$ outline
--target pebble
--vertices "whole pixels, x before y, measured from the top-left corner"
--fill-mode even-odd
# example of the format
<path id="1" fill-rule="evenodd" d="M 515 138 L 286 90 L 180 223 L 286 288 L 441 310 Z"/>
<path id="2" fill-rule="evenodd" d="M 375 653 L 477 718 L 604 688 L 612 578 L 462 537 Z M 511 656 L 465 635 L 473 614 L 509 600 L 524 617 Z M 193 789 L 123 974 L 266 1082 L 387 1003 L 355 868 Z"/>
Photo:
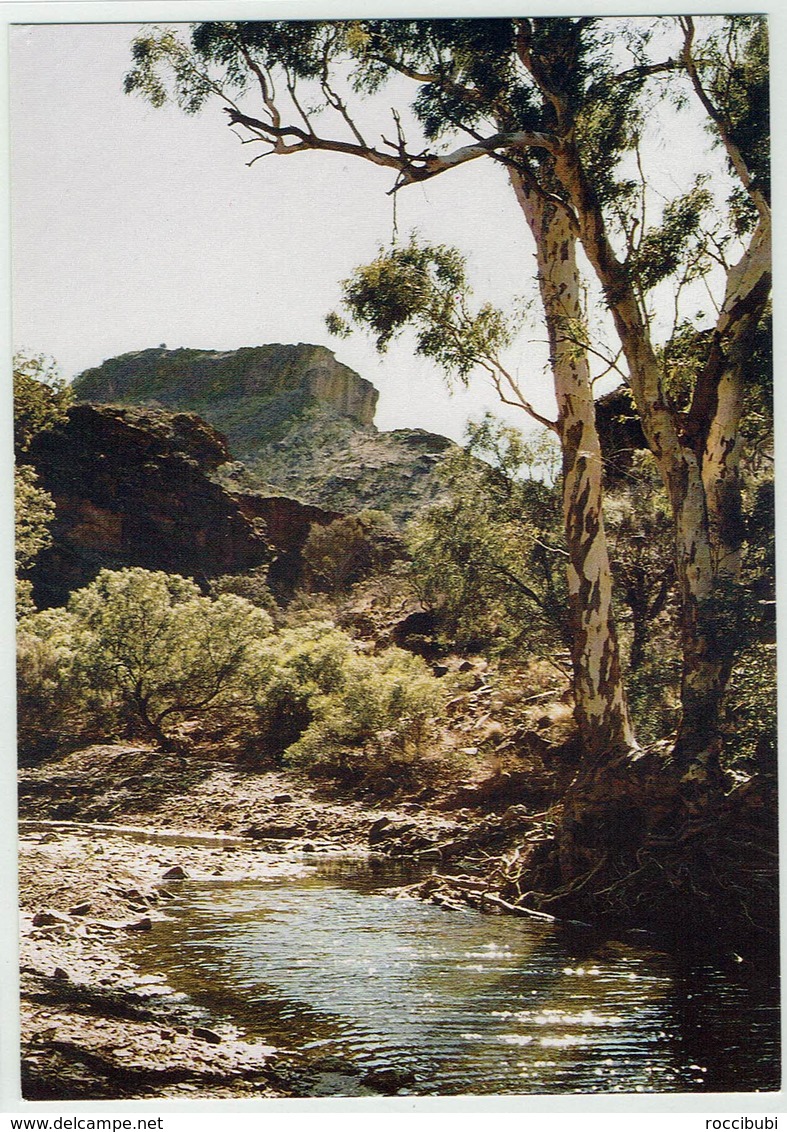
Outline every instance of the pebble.
<path id="1" fill-rule="evenodd" d="M 163 878 L 168 880 L 183 879 L 187 879 L 188 875 L 184 869 L 179 865 L 175 865 L 163 873 Z"/>
<path id="2" fill-rule="evenodd" d="M 32 923 L 34 927 L 46 926 L 67 923 L 68 919 L 64 914 L 56 912 L 52 910 L 42 910 L 35 913 L 33 917 Z"/>

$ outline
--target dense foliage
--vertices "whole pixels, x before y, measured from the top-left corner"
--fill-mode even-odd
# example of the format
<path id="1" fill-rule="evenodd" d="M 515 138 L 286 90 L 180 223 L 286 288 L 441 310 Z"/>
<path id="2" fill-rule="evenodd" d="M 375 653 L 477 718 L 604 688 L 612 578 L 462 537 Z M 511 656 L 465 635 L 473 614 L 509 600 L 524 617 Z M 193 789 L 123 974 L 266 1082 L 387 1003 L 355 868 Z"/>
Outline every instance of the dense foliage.
<path id="1" fill-rule="evenodd" d="M 360 656 L 351 637 L 324 621 L 275 632 L 269 613 L 236 594 L 223 593 L 214 598 L 203 596 L 193 580 L 131 567 L 120 571 L 103 570 L 92 584 L 74 593 L 66 607 L 27 614 L 20 622 L 18 648 L 21 751 L 33 760 L 67 744 L 91 738 L 134 735 L 153 740 L 164 748 L 185 753 L 195 740 L 223 740 L 243 749 L 252 761 L 291 759 L 327 772 L 343 768 L 352 756 L 356 773 L 384 747 L 407 758 L 422 754 L 426 728 L 443 699 L 440 683 L 419 659 L 394 648 L 369 656 Z"/>
<path id="2" fill-rule="evenodd" d="M 286 732 L 281 710 L 286 707 L 288 721 L 300 709 L 301 734 L 285 751 L 285 760 L 318 773 L 327 773 L 356 784 L 372 775 L 397 775 L 427 754 L 430 725 L 445 699 L 443 687 L 421 659 L 395 647 L 376 654 L 357 653 L 346 634 L 328 625 L 316 625 L 283 632 L 276 644 L 276 674 L 264 696 L 269 723 L 269 734 L 279 743 Z"/>
<path id="3" fill-rule="evenodd" d="M 424 602 L 439 616 L 443 633 L 460 648 L 478 649 L 505 655 L 549 655 L 564 648 L 567 634 L 564 566 L 565 550 L 562 541 L 559 492 L 554 485 L 556 450 L 547 433 L 540 441 L 526 442 L 518 430 L 502 426 L 489 415 L 479 424 L 469 426 L 467 447 L 449 460 L 444 471 L 452 501 L 429 509 L 410 526 L 409 541 L 416 584 Z"/>
<path id="4" fill-rule="evenodd" d="M 364 510 L 335 520 L 327 525 L 313 524 L 302 551 L 309 582 L 315 589 L 334 594 L 346 592 L 353 584 L 396 556 L 398 543 L 391 519 L 382 511 Z"/>
<path id="5" fill-rule="evenodd" d="M 33 610 L 32 586 L 27 576 L 40 552 L 51 544 L 50 526 L 55 514 L 54 502 L 50 494 L 41 487 L 34 469 L 24 461 L 34 437 L 39 433 L 50 430 L 65 420 L 67 408 L 71 401 L 71 392 L 60 375 L 53 360 L 41 355 L 25 355 L 20 353 L 15 356 L 13 366 L 14 441 L 16 458 L 14 477 L 16 596 L 18 610 L 23 613 Z"/>

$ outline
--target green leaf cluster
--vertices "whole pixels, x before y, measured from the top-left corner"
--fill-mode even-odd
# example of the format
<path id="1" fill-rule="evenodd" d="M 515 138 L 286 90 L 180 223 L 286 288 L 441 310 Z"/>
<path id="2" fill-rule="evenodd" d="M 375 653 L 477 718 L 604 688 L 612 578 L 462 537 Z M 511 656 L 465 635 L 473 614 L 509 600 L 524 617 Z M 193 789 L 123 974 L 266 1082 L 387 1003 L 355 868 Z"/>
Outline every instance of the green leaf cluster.
<path id="1" fill-rule="evenodd" d="M 393 522 L 384 512 L 368 510 L 339 518 L 327 525 L 313 524 L 303 548 L 302 555 L 312 585 L 319 590 L 333 594 L 343 593 L 365 576 L 386 557 L 386 543 L 394 533 Z"/>
<path id="2" fill-rule="evenodd" d="M 23 572 L 31 567 L 40 551 L 51 544 L 51 536 L 48 529 L 55 512 L 55 506 L 51 496 L 38 485 L 37 477 L 31 467 L 23 465 L 15 469 L 16 556 L 17 571 Z"/>
<path id="3" fill-rule="evenodd" d="M 32 355 L 18 354 L 14 357 L 13 370 L 14 404 L 14 433 L 15 449 L 18 455 L 27 452 L 33 439 L 38 433 L 48 430 L 65 421 L 68 408 L 72 401 L 71 390 L 59 373 L 55 361 L 43 355 Z"/>
<path id="4" fill-rule="evenodd" d="M 566 631 L 565 552 L 563 541 L 559 490 L 553 485 L 559 457 L 552 435 L 546 433 L 529 443 L 518 430 L 504 426 L 488 415 L 480 424 L 470 426 L 468 446 L 448 462 L 445 473 L 452 501 L 429 509 L 407 531 L 416 584 L 423 600 L 438 613 L 443 631 L 460 647 L 489 649 L 506 655 L 552 653 L 557 642 L 562 645 Z"/>
<path id="5" fill-rule="evenodd" d="M 311 720 L 301 736 L 286 752 L 286 761 L 309 768 L 314 773 L 338 776 L 345 780 L 360 781 L 380 772 L 395 773 L 423 756 L 431 723 L 443 704 L 445 696 L 442 684 L 431 673 L 422 659 L 397 648 L 388 648 L 378 655 L 355 654 L 347 657 L 342 670 L 342 678 L 330 691 L 312 696 L 310 702 Z"/>
<path id="6" fill-rule="evenodd" d="M 704 86 L 721 115 L 723 125 L 740 151 L 753 178 L 753 184 L 769 201 L 771 180 L 770 159 L 770 80 L 768 23 L 765 15 L 736 15 L 721 18 L 713 31 L 697 47 L 697 67 Z M 756 216 L 748 194 L 738 185 L 731 195 L 730 204 L 737 230 L 742 233 L 752 229 Z"/>
<path id="7" fill-rule="evenodd" d="M 206 598 L 191 579 L 135 568 L 102 571 L 93 583 L 73 594 L 66 607 L 30 613 L 19 624 L 20 749 L 27 758 L 40 758 L 69 743 L 121 734 L 142 735 L 164 748 L 185 752 L 192 734 L 239 743 L 258 758 L 281 757 L 303 739 L 293 757 L 302 762 L 316 756 L 328 731 L 343 749 L 373 741 L 378 731 L 387 730 L 406 742 L 442 699 L 442 687 L 421 660 L 394 648 L 370 657 L 359 656 L 354 640 L 328 622 L 316 622 L 275 633 L 269 613 L 232 593 Z"/>
<path id="8" fill-rule="evenodd" d="M 187 43 L 172 29 L 153 27 L 136 37 L 132 44 L 132 68 L 124 78 L 124 92 L 141 94 L 154 108 L 160 108 L 172 101 L 186 112 L 192 114 L 198 112 L 210 97 L 221 92 L 227 79 L 223 77 L 214 79 L 198 62 Z"/>
<path id="9" fill-rule="evenodd" d="M 627 269 L 643 293 L 649 291 L 659 283 L 676 273 L 681 266 L 685 264 L 695 250 L 703 217 L 713 204 L 712 194 L 698 181 L 690 191 L 669 202 L 664 210 L 661 224 L 648 229 L 636 250 L 632 252 L 627 261 Z"/>
<path id="10" fill-rule="evenodd" d="M 359 267 L 343 284 L 343 310 L 355 324 L 367 327 L 374 336 L 377 349 L 384 352 L 392 340 L 408 327 L 415 331 L 417 353 L 434 361 L 449 375 L 455 374 L 465 381 L 474 367 L 492 359 L 511 341 L 512 331 L 505 315 L 487 303 L 474 312 L 469 307 L 470 290 L 463 256 L 457 249 L 442 245 L 422 245 L 414 233 L 406 245 L 381 250 L 372 263 Z M 350 328 L 342 316 L 335 313 L 329 317 L 328 328 L 342 333 Z"/>
<path id="11" fill-rule="evenodd" d="M 60 375 L 53 360 L 43 355 L 28 355 L 19 353 L 13 359 L 14 438 L 16 459 L 14 474 L 16 590 L 17 611 L 20 616 L 33 611 L 32 584 L 24 575 L 33 567 L 39 552 L 51 545 L 50 525 L 55 515 L 55 505 L 51 495 L 40 486 L 36 473 L 30 465 L 22 463 L 36 435 L 49 430 L 64 422 L 72 393 Z"/>

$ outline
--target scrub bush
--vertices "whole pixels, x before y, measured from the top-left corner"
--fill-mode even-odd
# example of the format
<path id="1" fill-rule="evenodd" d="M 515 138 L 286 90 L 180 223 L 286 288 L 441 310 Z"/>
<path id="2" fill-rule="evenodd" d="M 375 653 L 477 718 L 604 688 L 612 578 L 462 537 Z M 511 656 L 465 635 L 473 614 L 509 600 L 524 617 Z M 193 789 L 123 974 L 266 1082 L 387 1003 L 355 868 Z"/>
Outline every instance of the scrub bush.
<path id="1" fill-rule="evenodd" d="M 367 780 L 380 773 L 407 775 L 427 752 L 432 723 L 444 700 L 443 686 L 421 659 L 397 648 L 390 648 L 377 655 L 354 655 L 346 660 L 341 682 L 332 690 L 313 697 L 310 704 L 312 719 L 299 740 L 289 747 L 285 757 L 289 763 L 302 766 L 312 773 L 333 776 L 349 782 Z"/>
<path id="2" fill-rule="evenodd" d="M 193 580 L 134 567 L 118 571 L 103 570 L 92 584 L 73 594 L 67 607 L 29 614 L 19 622 L 20 748 L 25 759 L 36 760 L 85 740 L 146 735 L 163 748 L 184 754 L 196 727 L 203 738 L 231 740 L 263 763 L 271 759 L 300 765 L 314 773 L 357 779 L 386 763 L 405 764 L 422 754 L 429 721 L 442 699 L 441 685 L 420 660 L 396 648 L 371 657 L 359 654 L 353 639 L 329 622 L 314 622 L 274 633 L 270 615 L 234 593 L 203 597 Z"/>
<path id="3" fill-rule="evenodd" d="M 131 568 L 118 571 L 103 570 L 91 584 L 73 594 L 66 608 L 35 613 L 21 620 L 19 632 L 19 685 L 21 728 L 27 748 L 34 742 L 37 731 L 45 747 L 101 729 L 103 734 L 144 732 L 166 749 L 176 749 L 183 743 L 179 728 L 187 719 L 219 732 L 248 724 L 254 712 L 257 685 L 265 678 L 266 662 L 259 645 L 273 631 L 270 615 L 239 597 L 225 593 L 214 600 L 201 595 L 195 583 L 180 576 Z"/>

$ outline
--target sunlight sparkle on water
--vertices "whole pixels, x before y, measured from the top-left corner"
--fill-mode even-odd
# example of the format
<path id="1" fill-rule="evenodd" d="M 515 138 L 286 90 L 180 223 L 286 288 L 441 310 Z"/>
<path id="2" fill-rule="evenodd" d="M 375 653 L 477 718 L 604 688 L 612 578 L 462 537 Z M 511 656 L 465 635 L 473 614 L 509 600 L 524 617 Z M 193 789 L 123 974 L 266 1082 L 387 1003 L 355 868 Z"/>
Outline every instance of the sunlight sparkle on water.
<path id="1" fill-rule="evenodd" d="M 463 958 L 468 959 L 482 959 L 487 960 L 493 958 L 514 958 L 514 953 L 509 945 L 501 945 L 494 942 L 490 942 L 483 945 L 483 947 L 479 950 L 464 951 Z"/>
<path id="2" fill-rule="evenodd" d="M 552 1009 L 535 1012 L 529 1010 L 513 1011 L 491 1011 L 491 1016 L 503 1019 L 513 1019 L 520 1022 L 534 1024 L 539 1026 L 550 1025 L 565 1026 L 614 1027 L 624 1025 L 625 1019 L 618 1015 L 603 1015 L 590 1010 L 585 1010 L 577 1013 Z"/>
<path id="3" fill-rule="evenodd" d="M 191 881 L 154 940 L 135 940 L 135 952 L 148 945 L 151 971 L 171 970 L 176 988 L 201 995 L 242 1021 L 250 1035 L 276 1036 L 281 1046 L 337 1055 L 363 1069 L 401 1063 L 416 1073 L 414 1091 L 422 1095 L 482 1092 L 582 1092 L 703 1089 L 705 1080 L 717 1082 L 708 1050 L 683 1040 L 682 1013 L 697 984 L 676 982 L 668 960 L 619 948 L 601 957 L 569 952 L 549 930 L 481 917 L 435 922 L 432 910 L 416 902 L 367 900 L 367 877 L 361 873 L 359 890 L 338 885 L 333 875 L 321 881 L 216 887 Z M 727 993 L 728 978 L 718 984 Z"/>

